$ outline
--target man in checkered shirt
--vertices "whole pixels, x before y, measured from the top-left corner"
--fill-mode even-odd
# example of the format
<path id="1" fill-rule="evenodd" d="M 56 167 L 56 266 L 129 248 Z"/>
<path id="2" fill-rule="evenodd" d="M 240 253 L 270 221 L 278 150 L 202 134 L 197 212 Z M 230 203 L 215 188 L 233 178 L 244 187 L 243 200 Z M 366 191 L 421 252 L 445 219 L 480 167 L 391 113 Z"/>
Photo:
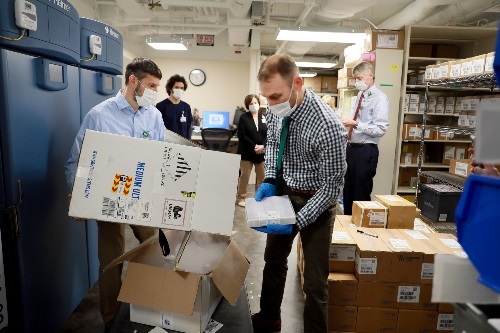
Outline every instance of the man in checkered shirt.
<path id="1" fill-rule="evenodd" d="M 306 296 L 304 312 L 304 333 L 327 333 L 327 315 L 329 260 L 329 249 L 334 221 L 337 197 L 342 190 L 346 168 L 345 152 L 347 134 L 344 127 L 328 106 L 310 90 L 306 90 L 294 60 L 289 55 L 272 55 L 261 65 L 258 75 L 261 94 L 267 98 L 269 107 L 266 117 L 268 122 L 268 131 L 265 166 L 265 180 L 257 192 L 256 201 L 276 194 L 277 172 L 276 167 L 279 151 L 282 121 L 290 116 L 289 130 L 283 153 L 283 195 L 288 195 L 296 213 L 297 224 L 293 226 L 291 234 L 274 234 L 269 230 L 264 257 L 265 263 L 260 305 L 261 311 L 251 317 L 255 332 L 275 332 L 281 329 L 280 309 L 286 280 L 287 261 L 295 236 L 300 233 L 304 254 L 305 265 L 304 272 L 304 292 Z"/>

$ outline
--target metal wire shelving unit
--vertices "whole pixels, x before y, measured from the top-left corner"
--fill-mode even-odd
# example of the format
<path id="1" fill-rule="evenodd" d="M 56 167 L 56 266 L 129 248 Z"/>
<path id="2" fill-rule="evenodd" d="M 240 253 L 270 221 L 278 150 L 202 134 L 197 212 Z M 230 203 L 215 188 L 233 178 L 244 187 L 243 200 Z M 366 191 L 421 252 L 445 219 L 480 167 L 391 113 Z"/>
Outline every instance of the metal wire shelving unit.
<path id="1" fill-rule="evenodd" d="M 440 171 L 422 171 L 422 162 L 426 130 L 435 130 L 444 133 L 453 133 L 459 135 L 475 135 L 475 128 L 452 127 L 448 126 L 426 125 L 429 94 L 430 87 L 456 87 L 483 88 L 487 88 L 493 91 L 497 86 L 496 78 L 494 73 L 487 74 L 476 75 L 460 78 L 446 79 L 427 82 L 425 90 L 425 97 L 424 101 L 425 105 L 422 120 L 422 132 L 420 142 L 420 147 L 418 156 L 417 171 L 417 182 L 415 200 L 415 204 L 417 204 L 420 192 L 420 177 L 424 176 L 431 179 L 436 182 L 448 184 L 462 190 L 465 180 L 460 179 L 460 177 L 452 175 L 446 172 Z"/>

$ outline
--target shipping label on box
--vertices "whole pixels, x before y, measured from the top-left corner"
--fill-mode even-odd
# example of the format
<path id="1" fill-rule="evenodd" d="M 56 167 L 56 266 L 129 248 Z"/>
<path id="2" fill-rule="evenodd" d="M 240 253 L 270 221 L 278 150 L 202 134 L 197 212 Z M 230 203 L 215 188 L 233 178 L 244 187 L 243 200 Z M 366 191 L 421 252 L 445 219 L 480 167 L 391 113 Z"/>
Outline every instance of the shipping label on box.
<path id="1" fill-rule="evenodd" d="M 436 65 L 432 67 L 432 80 L 439 80 L 441 77 L 441 73 L 440 66 Z"/>
<path id="2" fill-rule="evenodd" d="M 487 73 L 491 73 L 495 70 L 494 69 L 493 65 L 495 56 L 495 52 L 491 52 L 493 53 L 488 53 L 485 58 L 485 65 L 484 72 Z"/>
<path id="3" fill-rule="evenodd" d="M 462 97 L 456 97 L 455 108 L 454 114 L 455 112 L 455 114 L 460 113 L 461 110 L 462 112 L 462 106 L 461 108 L 462 101 Z"/>
<path id="4" fill-rule="evenodd" d="M 73 189 L 69 212 L 69 216 L 112 222 L 181 230 L 194 230 L 227 235 L 231 234 L 234 215 L 234 198 L 236 191 L 240 157 L 233 154 L 204 150 L 200 148 L 86 130 Z"/>
<path id="5" fill-rule="evenodd" d="M 470 173 L 471 167 L 470 162 L 471 164 L 471 159 L 452 159 L 450 162 L 450 166 L 449 173 L 454 174 L 462 177 L 467 178 Z"/>
<path id="6" fill-rule="evenodd" d="M 427 81 L 431 81 L 432 79 L 432 68 L 434 67 L 430 66 L 427 66 L 425 70 L 424 76 L 424 80 Z"/>
<path id="7" fill-rule="evenodd" d="M 410 102 L 410 97 L 411 95 L 409 94 L 405 94 L 404 97 L 404 104 L 409 104 Z"/>
<path id="8" fill-rule="evenodd" d="M 449 77 L 452 78 L 456 78 L 460 76 L 461 66 L 461 62 L 459 61 L 450 61 L 449 64 Z"/>
<path id="9" fill-rule="evenodd" d="M 470 59 L 466 59 L 462 61 L 461 66 L 461 72 L 460 76 L 468 76 L 472 74 L 472 62 Z"/>
<path id="10" fill-rule="evenodd" d="M 466 114 L 460 114 L 458 118 L 458 126 L 463 127 L 467 127 L 469 126 L 468 115 Z"/>
<path id="11" fill-rule="evenodd" d="M 414 104 L 410 103 L 409 106 L 409 110 L 408 108 L 409 113 L 418 113 L 419 111 L 419 104 Z"/>
<path id="12" fill-rule="evenodd" d="M 449 76 L 449 71 L 448 73 L 449 68 L 447 63 L 444 64 L 439 67 L 440 73 L 440 78 L 443 79 L 448 78 Z"/>
<path id="13" fill-rule="evenodd" d="M 421 102 L 419 105 L 419 113 L 423 113 L 425 109 L 425 102 Z"/>
<path id="14" fill-rule="evenodd" d="M 472 58 L 472 68 L 471 73 L 475 75 L 483 74 L 484 72 L 485 61 L 486 55 L 482 54 L 484 55 L 477 56 Z"/>
<path id="15" fill-rule="evenodd" d="M 438 315 L 437 330 L 440 331 L 453 331 L 454 329 L 454 314 L 444 314 L 440 313 Z"/>
<path id="16" fill-rule="evenodd" d="M 433 311 L 437 310 L 437 303 L 431 303 L 432 288 L 432 284 L 424 284 L 418 285 L 404 284 L 399 284 L 397 299 L 397 308 L 399 309 L 422 310 Z"/>

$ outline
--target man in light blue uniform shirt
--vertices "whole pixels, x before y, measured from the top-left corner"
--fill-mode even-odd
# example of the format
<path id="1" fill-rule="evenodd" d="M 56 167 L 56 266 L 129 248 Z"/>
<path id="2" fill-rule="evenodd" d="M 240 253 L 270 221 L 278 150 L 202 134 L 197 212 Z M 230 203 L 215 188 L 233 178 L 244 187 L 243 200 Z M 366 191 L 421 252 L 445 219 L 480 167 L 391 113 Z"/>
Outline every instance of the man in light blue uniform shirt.
<path id="1" fill-rule="evenodd" d="M 136 58 L 126 67 L 125 80 L 126 87 L 119 92 L 115 97 L 110 98 L 91 109 L 84 119 L 72 147 L 69 158 L 65 165 L 68 184 L 72 189 L 76 172 L 80 150 L 86 129 L 152 140 L 165 141 L 165 129 L 160 111 L 154 107 L 157 91 L 162 75 L 161 71 L 155 63 L 148 59 L 142 58 Z M 107 330 L 109 330 L 118 309 L 119 304 L 117 300 L 121 285 L 122 265 L 116 266 L 103 272 L 103 268 L 116 258 L 124 253 L 124 224 L 98 221 L 98 255 L 100 263 L 99 274 L 100 311 Z M 131 225 L 134 234 L 141 243 L 155 234 L 155 229 L 151 228 Z"/>
<path id="2" fill-rule="evenodd" d="M 373 179 L 376 173 L 379 154 L 378 145 L 382 136 L 385 134 L 389 125 L 388 119 L 389 103 L 387 95 L 378 89 L 374 84 L 374 68 L 369 62 L 361 62 L 353 68 L 353 76 L 356 80 L 356 87 L 359 91 L 355 105 L 354 114 L 349 118 L 342 118 L 342 123 L 349 128 L 347 150 L 346 149 L 347 170 L 345 177 L 345 183 L 343 191 L 344 215 L 352 215 L 352 205 L 353 201 L 370 201 L 373 187 Z"/>

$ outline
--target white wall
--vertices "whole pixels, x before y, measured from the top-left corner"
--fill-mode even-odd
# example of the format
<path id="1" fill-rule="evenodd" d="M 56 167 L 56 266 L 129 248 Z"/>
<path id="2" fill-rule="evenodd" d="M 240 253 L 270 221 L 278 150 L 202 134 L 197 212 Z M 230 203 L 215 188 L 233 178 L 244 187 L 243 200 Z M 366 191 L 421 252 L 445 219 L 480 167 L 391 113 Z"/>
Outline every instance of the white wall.
<path id="1" fill-rule="evenodd" d="M 197 108 L 200 113 L 205 110 L 220 111 L 229 111 L 231 123 L 236 107 L 244 105 L 243 101 L 249 90 L 249 76 L 250 66 L 249 62 L 220 60 L 203 60 L 172 58 L 158 58 L 150 57 L 161 69 L 163 76 L 161 83 L 162 87 L 159 91 L 157 102 L 158 102 L 168 97 L 165 88 L 168 78 L 174 74 L 178 74 L 184 77 L 188 83 L 188 87 L 182 99 L 190 105 L 192 109 Z M 193 86 L 189 81 L 189 72 L 194 69 L 200 69 L 204 71 L 206 75 L 206 80 L 204 84 L 200 86 Z"/>

